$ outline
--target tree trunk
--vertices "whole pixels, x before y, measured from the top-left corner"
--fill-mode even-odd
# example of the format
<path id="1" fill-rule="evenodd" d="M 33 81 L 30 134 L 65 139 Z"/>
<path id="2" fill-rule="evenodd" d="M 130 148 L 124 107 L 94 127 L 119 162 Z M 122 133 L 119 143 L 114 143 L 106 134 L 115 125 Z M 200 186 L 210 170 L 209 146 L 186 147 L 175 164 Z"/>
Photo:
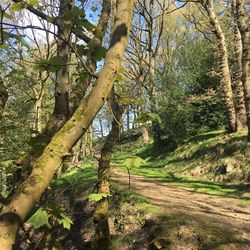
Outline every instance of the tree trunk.
<path id="1" fill-rule="evenodd" d="M 110 162 L 113 150 L 119 139 L 120 128 L 120 124 L 122 119 L 122 115 L 123 111 L 115 97 L 114 89 L 113 89 L 109 98 L 110 104 L 114 118 L 113 118 L 111 130 L 107 137 L 104 145 L 101 151 L 101 156 L 99 160 L 98 175 L 98 193 L 110 194 L 109 184 L 110 170 Z M 95 238 L 93 244 L 95 249 L 106 250 L 110 248 L 111 241 L 110 238 L 110 233 L 108 221 L 108 209 L 109 207 L 108 198 L 103 198 L 97 202 L 95 211 L 94 215 L 95 231 Z"/>
<path id="2" fill-rule="evenodd" d="M 2 118 L 4 110 L 4 108 L 8 98 L 8 95 L 7 90 L 3 83 L 2 79 L 0 77 L 0 119 Z"/>
<path id="3" fill-rule="evenodd" d="M 39 72 L 38 79 L 40 86 L 40 90 L 38 91 L 34 86 L 33 90 L 35 98 L 34 113 L 35 111 L 34 124 L 34 129 L 39 135 L 42 131 L 42 104 L 43 94 L 44 90 L 42 84 L 42 77 L 41 72 Z"/>
<path id="4" fill-rule="evenodd" d="M 19 188 L 16 193 L 12 198 L 9 204 L 4 206 L 1 212 L 0 221 L 0 250 L 10 250 L 14 244 L 17 231 L 20 225 L 25 219 L 33 207 L 39 199 L 50 183 L 54 175 L 62 163 L 64 158 L 71 149 L 87 130 L 97 113 L 101 108 L 108 96 L 113 86 L 113 83 L 120 66 L 121 60 L 127 43 L 132 15 L 133 4 L 133 0 L 127 1 L 117 0 L 117 12 L 113 31 L 110 46 L 106 54 L 105 63 L 102 70 L 99 72 L 96 86 L 80 105 L 73 115 L 59 131 L 55 135 L 47 146 L 42 154 L 36 162 L 29 177 Z"/>
<path id="5" fill-rule="evenodd" d="M 57 56 L 60 57 L 64 64 L 61 67 L 56 73 L 55 100 L 55 104 L 53 114 L 52 114 L 43 131 L 37 137 L 33 145 L 31 150 L 25 157 L 22 161 L 21 165 L 23 166 L 23 179 L 26 179 L 31 170 L 31 166 L 33 165 L 35 161 L 42 153 L 47 144 L 49 143 L 52 137 L 65 123 L 69 117 L 69 84 L 70 86 L 69 72 L 70 54 L 71 56 L 70 48 L 68 44 L 71 42 L 71 31 L 72 27 L 70 22 L 64 20 L 63 15 L 72 8 L 72 0 L 61 0 L 60 5 L 58 21 L 58 29 L 57 52 Z"/>
<path id="6" fill-rule="evenodd" d="M 130 114 L 129 107 L 127 107 L 126 115 L 127 127 L 127 131 L 130 131 Z"/>
<path id="7" fill-rule="evenodd" d="M 81 78 L 76 87 L 70 94 L 70 102 L 69 104 L 68 96 L 69 80 L 68 67 L 70 56 L 67 56 L 67 53 L 70 52 L 69 48 L 65 42 L 70 42 L 70 35 L 71 27 L 63 19 L 57 24 L 62 27 L 58 30 L 58 35 L 64 39 L 58 39 L 58 46 L 60 46 L 58 55 L 66 58 L 62 60 L 65 62 L 64 67 L 60 69 L 61 73 L 59 71 L 57 74 L 56 90 L 55 99 L 56 105 L 55 103 L 54 111 L 47 124 L 45 128 L 40 135 L 38 135 L 34 143 L 32 148 L 25 157 L 22 161 L 23 168 L 28 170 L 22 175 L 24 175 L 23 179 L 26 179 L 27 174 L 31 170 L 31 166 L 38 158 L 42 153 L 44 149 L 48 144 L 53 136 L 65 123 L 69 117 L 71 115 L 75 112 L 85 94 L 90 83 L 92 78 L 89 74 L 84 78 L 85 79 Z M 99 30 L 105 30 L 107 26 L 110 9 L 110 0 L 103 0 L 103 7 L 101 15 L 97 26 Z M 87 59 L 88 66 L 91 70 L 95 71 L 96 67 L 96 63 L 91 57 Z M 104 33 L 100 32 L 93 42 L 100 45 L 102 41 Z M 64 0 L 59 3 L 66 8 L 70 8 L 70 5 L 68 3 L 72 0 Z M 57 90 L 64 93 L 63 95 L 57 94 Z M 62 81 L 60 81 L 60 77 L 63 77 Z M 60 105 L 65 106 L 65 107 L 60 108 Z M 60 15 L 64 13 L 62 10 Z M 65 81 L 68 80 L 68 83 Z M 67 11 L 67 9 L 63 10 Z"/>
<path id="8" fill-rule="evenodd" d="M 242 56 L 243 50 L 242 39 L 240 31 L 237 23 L 236 10 L 236 5 L 234 0 L 232 2 L 232 12 L 234 28 L 234 34 L 235 62 L 236 66 L 235 71 L 235 93 L 236 99 L 235 97 L 236 107 L 237 125 L 237 129 L 241 129 L 245 127 L 246 127 L 247 123 L 246 115 L 246 111 L 244 97 L 244 91 L 242 81 Z"/>
<path id="9" fill-rule="evenodd" d="M 238 25 L 242 38 L 243 49 L 242 60 L 242 81 L 244 90 L 244 94 L 246 110 L 247 118 L 248 135 L 248 139 L 250 142 L 250 28 L 249 24 L 250 20 L 249 13 L 244 8 L 244 0 L 236 0 L 236 16 Z"/>
<path id="10" fill-rule="evenodd" d="M 212 30 L 216 37 L 217 41 L 217 47 L 220 67 L 221 75 L 221 84 L 223 92 L 226 111 L 228 123 L 228 129 L 229 133 L 236 132 L 237 128 L 236 118 L 236 114 L 233 101 L 233 96 L 231 80 L 229 64 L 228 59 L 228 53 L 226 45 L 225 36 L 222 30 L 217 16 L 214 10 L 213 1 L 214 0 L 209 0 L 207 1 L 201 1 L 202 4 L 208 15 L 210 23 L 212 27 Z"/>

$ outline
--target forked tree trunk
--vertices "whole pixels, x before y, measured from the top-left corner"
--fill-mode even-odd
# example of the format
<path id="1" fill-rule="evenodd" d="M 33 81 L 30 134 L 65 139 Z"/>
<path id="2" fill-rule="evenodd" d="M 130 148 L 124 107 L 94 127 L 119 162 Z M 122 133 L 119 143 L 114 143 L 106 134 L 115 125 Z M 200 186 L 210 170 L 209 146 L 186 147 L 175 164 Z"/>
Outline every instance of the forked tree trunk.
<path id="1" fill-rule="evenodd" d="M 123 110 L 119 105 L 117 98 L 116 100 L 114 89 L 112 91 L 109 98 L 110 104 L 112 111 L 114 117 L 112 121 L 112 128 L 105 141 L 105 143 L 101 151 L 101 156 L 99 160 L 98 173 L 98 193 L 110 194 L 109 182 L 110 174 L 110 162 L 113 150 L 119 139 L 120 127 L 121 122 L 122 118 Z M 105 250 L 109 249 L 111 242 L 110 237 L 110 233 L 108 221 L 108 213 L 109 205 L 108 198 L 104 198 L 97 202 L 95 211 L 94 215 L 95 231 L 95 238 L 93 242 L 95 249 Z"/>
<path id="2" fill-rule="evenodd" d="M 31 210 L 49 185 L 54 175 L 62 163 L 64 158 L 86 131 L 94 118 L 106 100 L 113 86 L 113 83 L 120 66 L 121 60 L 127 43 L 132 14 L 133 4 L 133 0 L 123 1 L 125 0 L 117 0 L 117 9 L 113 31 L 110 45 L 105 57 L 105 63 L 102 70 L 99 72 L 96 85 L 88 96 L 82 102 L 73 115 L 60 130 L 56 133 L 35 164 L 29 177 L 19 188 L 16 193 L 12 198 L 8 205 L 3 206 L 0 217 L 0 250 L 10 250 L 14 244 L 17 231 L 20 225 L 26 218 Z"/>
<path id="3" fill-rule="evenodd" d="M 84 78 L 80 78 L 77 85 L 70 94 L 70 104 L 68 98 L 69 81 L 68 68 L 69 64 L 70 54 L 67 57 L 67 53 L 70 53 L 68 42 L 70 42 L 71 28 L 68 23 L 64 23 L 62 19 L 58 24 L 62 27 L 58 30 L 58 34 L 62 39 L 58 39 L 58 48 L 59 50 L 58 55 L 62 56 L 65 64 L 60 70 L 57 74 L 56 88 L 55 99 L 55 104 L 54 111 L 47 124 L 45 128 L 40 135 L 38 135 L 34 143 L 32 148 L 25 157 L 22 161 L 22 165 L 24 169 L 28 169 L 24 174 L 23 179 L 26 179 L 27 172 L 31 171 L 31 166 L 38 158 L 42 153 L 44 149 L 50 141 L 53 135 L 64 125 L 67 120 L 75 111 L 79 105 L 86 92 L 88 87 L 90 84 L 92 77 L 89 73 Z M 108 19 L 110 12 L 110 0 L 103 0 L 103 6 L 99 21 L 97 27 L 98 30 L 106 30 Z M 96 63 L 91 57 L 87 59 L 88 66 L 91 70 L 95 71 L 96 67 Z M 71 0 L 64 0 L 60 2 L 65 12 L 71 8 L 69 4 Z M 104 33 L 100 32 L 93 42 L 97 45 L 101 45 Z M 65 94 L 56 93 L 58 91 L 59 91 Z M 63 10 L 61 10 L 61 14 L 64 14 Z M 65 107 L 60 108 L 60 105 L 65 106 Z M 59 79 L 62 77 L 62 81 Z"/>
<path id="4" fill-rule="evenodd" d="M 208 15 L 210 23 L 212 27 L 212 30 L 216 37 L 217 41 L 217 48 L 221 74 L 221 84 L 223 92 L 228 124 L 228 131 L 229 133 L 236 132 L 237 129 L 236 114 L 234 106 L 233 97 L 231 78 L 229 65 L 228 58 L 228 52 L 227 50 L 225 36 L 219 22 L 218 17 L 215 12 L 213 2 L 213 0 L 200 0 L 201 3 Z"/>
<path id="5" fill-rule="evenodd" d="M 249 10 L 244 9 L 244 0 L 236 0 L 236 16 L 238 25 L 242 38 L 243 49 L 242 62 L 242 81 L 244 90 L 244 94 L 246 110 L 247 118 L 248 135 L 248 139 L 250 142 L 250 27 L 249 22 L 250 24 L 250 19 Z"/>
<path id="6" fill-rule="evenodd" d="M 235 2 L 234 0 L 232 2 L 232 10 L 234 29 L 234 36 L 235 62 L 236 66 L 235 71 L 235 94 L 237 123 L 237 129 L 241 129 L 247 126 L 246 111 L 244 97 L 244 93 L 242 81 L 242 61 L 243 47 L 241 34 L 237 23 L 236 11 L 236 7 Z"/>

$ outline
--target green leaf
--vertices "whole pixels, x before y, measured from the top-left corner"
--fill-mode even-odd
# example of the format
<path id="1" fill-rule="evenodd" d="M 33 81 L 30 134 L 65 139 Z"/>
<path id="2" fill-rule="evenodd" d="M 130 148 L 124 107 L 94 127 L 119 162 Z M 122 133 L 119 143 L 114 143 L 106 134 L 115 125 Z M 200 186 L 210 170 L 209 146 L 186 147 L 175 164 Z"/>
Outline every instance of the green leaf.
<path id="1" fill-rule="evenodd" d="M 3 17 L 9 19 L 13 19 L 13 16 L 4 12 L 3 15 Z"/>
<path id="2" fill-rule="evenodd" d="M 104 58 L 106 54 L 106 49 L 104 47 L 100 46 L 99 46 L 95 48 L 93 52 L 93 56 L 96 61 L 98 61 Z"/>
<path id="3" fill-rule="evenodd" d="M 61 218 L 57 218 L 58 223 L 64 227 L 66 229 L 70 230 L 71 226 L 73 223 L 71 219 L 69 219 L 71 218 L 65 215 L 66 214 L 61 213 Z"/>
<path id="4" fill-rule="evenodd" d="M 3 49 L 7 51 L 9 50 L 9 48 L 8 44 L 3 43 L 3 44 L 0 45 L 0 49 Z"/>
<path id="5" fill-rule="evenodd" d="M 90 202 L 94 201 L 96 202 L 102 200 L 104 198 L 110 197 L 111 195 L 107 193 L 93 193 L 89 195 L 88 198 Z"/>
<path id="6" fill-rule="evenodd" d="M 39 4 L 39 0 L 28 0 L 28 4 L 32 5 L 33 6 L 38 6 Z"/>
<path id="7" fill-rule="evenodd" d="M 12 3 L 10 7 L 11 10 L 14 11 L 20 11 L 25 8 L 25 3 L 23 2 L 18 2 L 16 3 Z"/>
<path id="8" fill-rule="evenodd" d="M 46 226 L 50 228 L 51 227 L 48 221 L 49 217 L 46 211 L 41 208 L 39 208 L 29 219 L 27 222 L 27 223 L 32 225 L 35 229 L 37 229 L 43 226 Z"/>
<path id="9" fill-rule="evenodd" d="M 89 51 L 87 47 L 84 45 L 78 45 L 77 43 L 76 48 L 77 52 L 79 55 L 80 56 L 87 55 L 88 51 Z"/>
<path id="10" fill-rule="evenodd" d="M 49 64 L 52 64 L 50 65 L 56 69 L 54 70 L 57 70 L 61 68 L 64 64 L 63 60 L 62 58 L 58 56 L 53 56 L 55 57 L 51 57 L 49 60 Z"/>
<path id="11" fill-rule="evenodd" d="M 80 17 L 83 16 L 81 17 L 85 16 L 84 9 L 82 9 L 76 6 L 75 5 L 72 9 L 72 13 L 76 16 L 74 17 Z"/>

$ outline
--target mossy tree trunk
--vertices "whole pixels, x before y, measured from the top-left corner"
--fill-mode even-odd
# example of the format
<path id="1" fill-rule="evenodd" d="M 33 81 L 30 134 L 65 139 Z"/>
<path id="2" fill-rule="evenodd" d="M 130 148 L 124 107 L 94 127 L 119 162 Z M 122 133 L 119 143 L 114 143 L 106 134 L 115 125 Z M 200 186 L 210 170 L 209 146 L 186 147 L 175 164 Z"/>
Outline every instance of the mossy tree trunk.
<path id="1" fill-rule="evenodd" d="M 0 216 L 0 250 L 10 250 L 14 244 L 17 231 L 21 223 L 24 222 L 31 210 L 49 185 L 54 175 L 57 171 L 62 163 L 64 158 L 86 131 L 97 113 L 101 108 L 108 96 L 112 88 L 117 73 L 120 67 L 121 60 L 128 40 L 128 36 L 132 17 L 133 0 L 126 1 L 118 0 L 116 5 L 117 7 L 113 32 L 109 48 L 106 54 L 104 66 L 98 75 L 97 83 L 91 92 L 81 103 L 72 116 L 58 132 L 53 137 L 44 150 L 42 154 L 33 166 L 32 172 L 28 178 L 18 189 L 8 204 L 3 207 Z"/>
<path id="2" fill-rule="evenodd" d="M 214 5 L 213 0 L 201 0 L 200 2 L 204 8 L 208 16 L 210 24 L 211 24 L 212 30 L 216 37 L 217 41 L 217 45 L 218 57 L 220 66 L 221 78 L 221 84 L 223 92 L 228 124 L 228 133 L 236 132 L 237 128 L 236 113 L 233 100 L 233 95 L 231 79 L 229 64 L 228 59 L 228 52 L 226 44 L 225 36 L 220 24 L 218 17 L 214 9 Z"/>
<path id="3" fill-rule="evenodd" d="M 242 40 L 243 49 L 242 60 L 242 80 L 244 92 L 244 96 L 246 109 L 247 119 L 248 135 L 248 139 L 250 142 L 250 27 L 249 22 L 250 24 L 250 19 L 249 10 L 244 9 L 244 4 L 245 4 L 244 0 L 236 0 L 236 17 L 238 26 L 241 34 Z"/>
<path id="4" fill-rule="evenodd" d="M 119 105 L 118 101 L 115 95 L 114 88 L 110 95 L 109 100 L 113 115 L 112 126 L 111 130 L 106 139 L 103 147 L 101 151 L 101 156 L 99 160 L 98 173 L 98 193 L 110 194 L 109 184 L 110 172 L 110 163 L 113 151 L 113 150 L 119 139 L 119 136 L 123 110 Z M 104 198 L 97 202 L 95 211 L 94 215 L 95 231 L 95 238 L 93 243 L 94 249 L 105 250 L 109 249 L 111 241 L 110 240 L 110 233 L 108 221 L 108 213 L 109 205 L 108 198 Z"/>

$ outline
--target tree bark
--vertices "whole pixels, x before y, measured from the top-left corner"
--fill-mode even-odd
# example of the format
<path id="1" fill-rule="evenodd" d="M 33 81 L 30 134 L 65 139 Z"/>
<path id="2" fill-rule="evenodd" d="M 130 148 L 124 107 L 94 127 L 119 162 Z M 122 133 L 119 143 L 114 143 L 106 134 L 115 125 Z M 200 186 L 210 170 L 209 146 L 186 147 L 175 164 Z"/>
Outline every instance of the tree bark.
<path id="1" fill-rule="evenodd" d="M 237 129 L 241 129 L 245 127 L 246 127 L 247 122 L 246 115 L 245 103 L 244 98 L 244 93 L 242 81 L 242 54 L 243 50 L 241 34 L 238 27 L 237 23 L 234 19 L 234 38 L 235 58 L 236 65 L 235 74 L 235 85 L 236 107 L 237 125 Z"/>
<path id="2" fill-rule="evenodd" d="M 249 26 L 250 20 L 250 16 L 248 12 L 244 7 L 244 0 L 236 0 L 236 14 L 237 22 L 242 38 L 243 51 L 242 58 L 242 80 L 244 92 L 245 105 L 246 109 L 247 120 L 248 134 L 248 139 L 250 142 L 250 24 Z"/>
<path id="3" fill-rule="evenodd" d="M 82 99 L 85 95 L 92 78 L 88 73 L 85 78 L 81 78 L 78 83 L 76 87 L 70 94 L 70 104 L 68 96 L 69 84 L 69 62 L 70 56 L 66 54 L 71 52 L 68 43 L 70 40 L 71 32 L 71 26 L 66 22 L 62 20 L 58 22 L 58 26 L 62 26 L 58 31 L 58 35 L 63 39 L 58 39 L 58 56 L 61 56 L 65 64 L 60 70 L 57 74 L 56 89 L 55 100 L 55 104 L 54 111 L 42 133 L 38 135 L 31 149 L 22 161 L 21 165 L 22 165 L 24 170 L 22 179 L 26 179 L 27 175 L 31 172 L 31 167 L 41 154 L 50 141 L 52 137 L 65 123 L 78 107 Z M 103 7 L 97 27 L 97 29 L 101 30 L 105 30 L 107 26 L 110 9 L 110 0 L 103 0 Z M 73 0 L 64 0 L 59 3 L 63 6 L 60 8 L 62 9 L 59 16 L 63 15 L 66 10 L 72 7 L 68 4 Z M 91 70 L 95 71 L 96 67 L 96 63 L 91 57 L 87 59 L 88 66 Z M 97 45 L 101 45 L 103 37 L 103 33 L 101 31 L 97 37 L 96 36 L 94 41 Z M 66 9 L 62 10 L 64 6 Z M 62 81 L 60 80 L 62 77 Z"/>
<path id="4" fill-rule="evenodd" d="M 4 110 L 8 97 L 7 89 L 4 85 L 2 79 L 0 79 L 0 119 L 2 118 Z"/>
<path id="5" fill-rule="evenodd" d="M 24 158 L 21 164 L 23 168 L 22 179 L 26 179 L 31 170 L 31 166 L 33 165 L 35 161 L 42 153 L 44 148 L 50 141 L 52 137 L 65 123 L 69 117 L 69 88 L 70 84 L 69 73 L 69 68 L 70 58 L 71 53 L 69 45 L 71 40 L 71 31 L 72 27 L 70 22 L 64 20 L 63 18 L 64 14 L 72 8 L 72 0 L 60 0 L 60 6 L 58 20 L 58 33 L 57 48 L 57 56 L 61 58 L 62 62 L 64 63 L 56 73 L 55 96 L 55 104 L 53 113 L 50 117 L 45 127 L 41 133 L 37 137 L 33 144 L 32 148 Z"/>
<path id="6" fill-rule="evenodd" d="M 104 145 L 101 151 L 101 156 L 99 160 L 98 173 L 98 193 L 110 194 L 109 182 L 110 174 L 110 162 L 112 155 L 113 150 L 119 139 L 120 127 L 121 122 L 122 118 L 123 110 L 119 105 L 117 98 L 116 100 L 114 89 L 113 89 L 110 95 L 109 100 L 113 115 L 112 126 L 111 130 L 107 137 Z M 110 233 L 108 221 L 108 211 L 109 205 L 108 198 L 103 198 L 97 202 L 95 211 L 94 215 L 95 231 L 95 238 L 93 244 L 95 249 L 106 250 L 110 248 L 111 242 L 110 237 Z"/>
<path id="7" fill-rule="evenodd" d="M 133 0 L 127 1 L 117 0 L 117 13 L 115 17 L 115 22 L 109 49 L 106 54 L 103 69 L 99 72 L 96 85 L 88 96 L 82 102 L 71 118 L 67 121 L 63 128 L 58 131 L 44 150 L 42 154 L 36 162 L 29 177 L 19 188 L 9 203 L 2 208 L 0 219 L 0 250 L 10 250 L 14 244 L 17 231 L 20 225 L 25 219 L 33 207 L 39 199 L 50 183 L 54 175 L 62 163 L 64 158 L 75 144 L 81 138 L 104 103 L 112 89 L 114 80 L 119 69 L 122 57 L 127 43 L 132 14 Z"/>
<path id="8" fill-rule="evenodd" d="M 229 65 L 228 58 L 228 53 L 226 45 L 225 36 L 220 25 L 219 21 L 214 9 L 213 0 L 211 0 L 205 1 L 201 0 L 201 3 L 208 15 L 210 23 L 212 27 L 212 30 L 216 37 L 217 41 L 217 47 L 220 67 L 221 75 L 221 84 L 223 92 L 226 111 L 228 123 L 228 131 L 229 133 L 236 132 L 237 129 L 236 114 L 233 101 L 233 96 L 231 78 Z"/>

